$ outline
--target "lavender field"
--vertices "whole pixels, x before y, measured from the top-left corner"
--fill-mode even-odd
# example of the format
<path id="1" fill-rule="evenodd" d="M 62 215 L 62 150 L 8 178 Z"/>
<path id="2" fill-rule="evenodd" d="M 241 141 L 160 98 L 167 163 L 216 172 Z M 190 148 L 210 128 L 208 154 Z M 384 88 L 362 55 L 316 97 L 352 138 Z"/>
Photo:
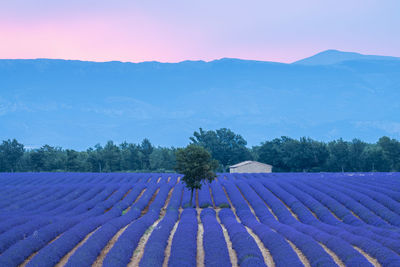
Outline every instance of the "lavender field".
<path id="1" fill-rule="evenodd" d="M 400 173 L 323 173 L 219 174 L 216 180 L 197 191 L 192 205 L 190 205 L 190 192 L 184 187 L 179 174 L 149 173 L 4 173 L 0 175 L 0 266 L 107 266 L 111 267 L 126 266 L 292 266 L 400 266 Z"/>

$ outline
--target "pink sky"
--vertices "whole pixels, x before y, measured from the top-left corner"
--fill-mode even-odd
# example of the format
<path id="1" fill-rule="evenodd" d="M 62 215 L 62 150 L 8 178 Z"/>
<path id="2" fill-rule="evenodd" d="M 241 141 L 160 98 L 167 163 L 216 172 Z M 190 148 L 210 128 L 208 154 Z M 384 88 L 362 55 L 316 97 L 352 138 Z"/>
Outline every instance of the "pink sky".
<path id="1" fill-rule="evenodd" d="M 334 49 L 381 55 L 400 56 L 400 1 L 394 0 L 380 1 L 376 0 L 330 1 L 311 0 L 299 1 L 277 1 L 255 0 L 243 1 L 235 0 L 203 1 L 173 0 L 164 1 L 92 0 L 79 1 L 75 0 L 14 0 L 0 2 L 0 58 L 56 58 L 101 61 L 119 60 L 136 62 L 155 60 L 165 62 L 175 62 L 185 60 L 211 60 L 225 57 L 286 62 L 291 62 L 327 49 Z"/>

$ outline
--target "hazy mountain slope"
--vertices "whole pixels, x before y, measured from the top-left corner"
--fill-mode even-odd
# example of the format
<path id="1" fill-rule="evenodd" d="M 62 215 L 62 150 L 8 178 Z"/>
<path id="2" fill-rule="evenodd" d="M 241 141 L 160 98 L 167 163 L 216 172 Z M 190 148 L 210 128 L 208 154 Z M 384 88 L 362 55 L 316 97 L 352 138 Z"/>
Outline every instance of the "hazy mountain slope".
<path id="1" fill-rule="evenodd" d="M 400 58 L 394 57 L 385 56 L 369 55 L 365 55 L 357 53 L 351 52 L 344 52 L 336 50 L 326 50 L 310 57 L 295 62 L 292 64 L 313 65 L 327 65 L 339 63 L 344 61 L 355 60 L 400 60 Z"/>
<path id="2" fill-rule="evenodd" d="M 226 59 L 208 62 L 198 61 L 187 61 L 179 63 L 160 63 L 156 62 L 134 63 L 109 62 L 105 63 L 40 59 L 36 60 L 0 60 L 0 140 L 14 137 L 30 146 L 38 146 L 46 143 L 81 149 L 109 139 L 119 142 L 124 140 L 137 142 L 148 136 L 155 144 L 180 146 L 188 143 L 188 137 L 199 127 L 210 129 L 228 127 L 241 134 L 253 145 L 270 138 L 285 135 L 294 137 L 305 136 L 326 140 L 340 137 L 349 138 L 358 137 L 372 142 L 381 135 L 400 136 L 400 101 L 400 60 L 360 60 L 320 66 Z"/>

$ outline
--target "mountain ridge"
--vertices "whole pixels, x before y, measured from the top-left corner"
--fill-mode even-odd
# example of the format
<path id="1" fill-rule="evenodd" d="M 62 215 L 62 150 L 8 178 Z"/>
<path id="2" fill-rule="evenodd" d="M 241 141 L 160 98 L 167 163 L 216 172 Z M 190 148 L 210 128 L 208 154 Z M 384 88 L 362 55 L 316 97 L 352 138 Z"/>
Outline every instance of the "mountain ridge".
<path id="1" fill-rule="evenodd" d="M 159 64 L 204 63 L 226 62 L 233 61 L 239 61 L 259 63 L 268 63 L 291 64 L 314 65 L 321 65 L 334 64 L 345 61 L 354 60 L 400 60 L 400 57 L 378 55 L 360 54 L 362 53 L 342 51 L 334 49 L 327 49 L 308 57 L 297 60 L 291 63 L 288 63 L 276 61 L 262 60 L 248 59 L 225 57 L 209 60 L 184 60 L 176 62 L 165 62 L 153 60 L 147 61 L 136 62 L 126 61 L 112 60 L 108 61 L 99 61 L 87 60 L 73 59 L 51 58 L 36 58 L 14 59 L 0 59 L 0 61 L 56 61 L 79 62 L 102 63 L 142 64 L 149 64 L 154 63 Z M 320 60 L 326 56 L 330 57 L 334 57 L 331 62 L 325 62 L 319 63 L 314 60 L 316 59 Z"/>
<path id="2" fill-rule="evenodd" d="M 324 51 L 323 51 L 309 57 L 294 62 L 291 64 L 314 65 L 328 65 L 335 64 L 346 61 L 359 60 L 400 60 L 399 57 L 386 56 L 376 55 L 367 55 L 359 53 L 353 52 L 346 52 L 333 49 L 329 49 Z"/>
<path id="3" fill-rule="evenodd" d="M 283 135 L 294 137 L 307 136 L 325 141 L 341 137 L 349 139 L 356 137 L 372 142 L 383 135 L 400 138 L 400 107 L 393 99 L 400 99 L 400 60 L 353 60 L 324 65 L 310 65 L 230 59 L 210 61 L 192 61 L 180 63 L 135 63 L 127 64 L 120 62 L 59 61 L 50 59 L 39 61 L 0 60 L 0 140 L 15 138 L 24 143 L 33 146 L 48 144 L 78 149 L 84 149 L 97 143 L 104 143 L 108 140 L 138 142 L 147 136 L 154 144 L 166 146 L 183 146 L 189 142 L 189 136 L 200 127 L 205 129 L 230 128 L 247 139 L 250 145 L 256 145 L 265 140 Z"/>

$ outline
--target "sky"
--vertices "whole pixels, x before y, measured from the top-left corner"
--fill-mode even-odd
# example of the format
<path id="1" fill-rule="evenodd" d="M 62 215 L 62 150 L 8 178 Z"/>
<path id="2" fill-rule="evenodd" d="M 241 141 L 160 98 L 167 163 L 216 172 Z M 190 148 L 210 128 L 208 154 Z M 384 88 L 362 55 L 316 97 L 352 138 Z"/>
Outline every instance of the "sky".
<path id="1" fill-rule="evenodd" d="M 114 60 L 135 62 L 148 61 L 175 62 L 186 60 L 204 60 L 208 61 L 225 57 L 282 62 L 289 63 L 328 49 L 335 49 L 370 54 L 374 54 L 400 57 L 400 1 L 396 0 L 290 0 L 217 0 L 149 0 L 143 1 L 123 0 L 1 0 L 0 5 L 0 59 L 35 58 L 55 58 L 100 61 L 110 61 Z"/>

